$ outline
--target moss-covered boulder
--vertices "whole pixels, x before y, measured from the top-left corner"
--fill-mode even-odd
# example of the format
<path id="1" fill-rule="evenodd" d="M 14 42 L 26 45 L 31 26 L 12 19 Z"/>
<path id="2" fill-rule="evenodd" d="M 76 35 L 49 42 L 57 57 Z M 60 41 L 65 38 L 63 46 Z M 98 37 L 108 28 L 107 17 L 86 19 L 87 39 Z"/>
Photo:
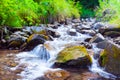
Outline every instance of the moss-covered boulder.
<path id="1" fill-rule="evenodd" d="M 82 67 L 86 68 L 87 66 L 91 64 L 91 59 L 85 47 L 83 46 L 74 46 L 66 48 L 59 53 L 56 59 L 56 65 L 66 67 Z"/>
<path id="2" fill-rule="evenodd" d="M 120 46 L 118 46 L 112 43 L 109 43 L 101 53 L 100 56 L 100 60 L 99 61 L 101 65 L 101 66 L 105 67 L 105 70 L 111 73 L 116 75 L 120 75 Z"/>

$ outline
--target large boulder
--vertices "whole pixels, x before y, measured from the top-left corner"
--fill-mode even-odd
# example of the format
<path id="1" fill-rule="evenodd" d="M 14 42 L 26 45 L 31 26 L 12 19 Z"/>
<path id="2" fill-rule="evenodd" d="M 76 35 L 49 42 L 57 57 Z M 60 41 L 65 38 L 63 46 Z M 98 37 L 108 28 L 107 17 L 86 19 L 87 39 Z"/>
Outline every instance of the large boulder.
<path id="1" fill-rule="evenodd" d="M 116 75 L 120 75 L 120 46 L 114 44 L 110 42 L 108 42 L 110 43 L 106 45 L 105 49 L 101 52 L 100 56 L 100 60 L 99 61 L 101 66 L 105 67 L 105 70 L 111 73 Z"/>
<path id="2" fill-rule="evenodd" d="M 81 67 L 84 68 L 82 67 L 87 68 L 87 66 L 91 64 L 91 59 L 85 47 L 83 46 L 74 46 L 66 48 L 59 53 L 56 59 L 56 65 L 62 67 Z"/>

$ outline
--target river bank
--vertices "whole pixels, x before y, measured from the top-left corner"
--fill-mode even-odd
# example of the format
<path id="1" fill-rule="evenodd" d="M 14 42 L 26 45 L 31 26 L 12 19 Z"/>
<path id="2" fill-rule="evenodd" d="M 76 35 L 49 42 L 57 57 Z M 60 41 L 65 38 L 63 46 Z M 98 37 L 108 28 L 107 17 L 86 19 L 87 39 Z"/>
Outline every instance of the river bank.
<path id="1" fill-rule="evenodd" d="M 13 80 L 14 78 L 17 79 L 22 78 L 19 80 L 88 80 L 86 79 L 95 80 L 115 80 L 119 79 L 119 53 L 120 47 L 119 49 L 120 41 L 119 43 L 120 37 L 119 28 L 115 28 L 112 26 L 102 22 L 96 22 L 96 19 L 79 19 L 71 20 L 68 19 L 67 21 L 61 24 L 60 23 L 50 24 L 46 25 L 48 26 L 42 25 L 37 27 L 31 26 L 33 27 L 26 27 L 21 30 L 16 30 L 14 31 L 10 34 L 4 34 L 4 36 L 10 37 L 8 38 L 4 37 L 1 41 L 1 47 L 2 49 L 2 45 L 9 50 L 0 51 L 1 53 L 1 66 L 1 75 L 1 79 L 5 80 L 9 79 Z M 115 58 L 111 55 L 108 54 L 109 50 L 111 50 L 112 54 L 117 55 Z M 10 71 L 9 72 L 2 70 L 6 67 L 7 67 Z M 20 50 L 20 52 L 14 50 L 11 52 L 12 49 Z M 8 33 L 10 33 L 10 29 L 7 29 Z M 103 54 L 108 57 L 107 58 L 102 55 Z M 109 61 L 112 58 L 113 62 Z M 61 71 L 61 69 L 65 70 L 66 71 Z M 114 66 L 110 66 L 108 65 L 113 65 L 114 63 Z M 9 74 L 11 73 L 11 70 L 13 74 Z M 5 77 L 5 73 L 6 75 L 8 77 Z M 52 67 L 52 66 L 56 66 L 57 67 Z M 117 51 L 118 53 L 114 52 Z M 9 76 L 12 75 L 12 77 Z M 10 54 L 13 53 L 15 54 Z M 107 64 L 106 62 L 107 59 Z M 103 64 L 104 61 L 104 66 Z M 40 77 L 43 76 L 45 77 Z"/>

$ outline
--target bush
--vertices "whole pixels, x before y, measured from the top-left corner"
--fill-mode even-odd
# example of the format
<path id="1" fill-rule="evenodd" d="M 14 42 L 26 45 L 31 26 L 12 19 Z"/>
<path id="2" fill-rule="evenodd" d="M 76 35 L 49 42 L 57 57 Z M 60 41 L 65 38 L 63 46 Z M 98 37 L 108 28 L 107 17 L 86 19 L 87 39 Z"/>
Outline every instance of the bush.
<path id="1" fill-rule="evenodd" d="M 102 19 L 103 21 L 107 21 L 113 24 L 118 24 L 116 25 L 120 26 L 120 22 L 119 24 L 120 18 L 120 7 L 119 9 L 120 5 L 119 6 L 120 2 L 119 0 L 99 0 L 100 5 L 96 11 L 96 15 L 97 17 Z"/>

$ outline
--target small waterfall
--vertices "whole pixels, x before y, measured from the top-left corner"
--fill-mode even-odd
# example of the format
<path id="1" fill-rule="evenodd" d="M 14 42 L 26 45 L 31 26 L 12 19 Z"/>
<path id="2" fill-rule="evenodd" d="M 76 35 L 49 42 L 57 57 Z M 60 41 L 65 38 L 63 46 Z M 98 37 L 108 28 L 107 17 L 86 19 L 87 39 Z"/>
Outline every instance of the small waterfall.
<path id="1" fill-rule="evenodd" d="M 39 45 L 33 49 L 33 50 L 29 53 L 34 54 L 40 58 L 40 59 L 44 61 L 48 61 L 50 58 L 50 54 L 49 53 L 43 45 Z"/>
<path id="2" fill-rule="evenodd" d="M 53 62 L 49 62 L 50 56 L 50 54 L 49 53 L 43 45 L 39 45 L 37 46 L 32 50 L 29 52 L 22 52 L 17 55 L 17 56 L 20 60 L 20 62 L 18 66 L 17 65 L 16 70 L 19 66 L 19 65 L 23 64 L 27 64 L 27 67 L 23 70 L 25 71 L 23 71 L 19 74 L 18 75 L 22 76 L 23 79 L 19 79 L 22 80 L 33 80 L 39 77 L 44 75 L 44 72 L 48 70 L 53 70 L 50 68 Z M 14 68 L 13 70 L 15 70 Z"/>

